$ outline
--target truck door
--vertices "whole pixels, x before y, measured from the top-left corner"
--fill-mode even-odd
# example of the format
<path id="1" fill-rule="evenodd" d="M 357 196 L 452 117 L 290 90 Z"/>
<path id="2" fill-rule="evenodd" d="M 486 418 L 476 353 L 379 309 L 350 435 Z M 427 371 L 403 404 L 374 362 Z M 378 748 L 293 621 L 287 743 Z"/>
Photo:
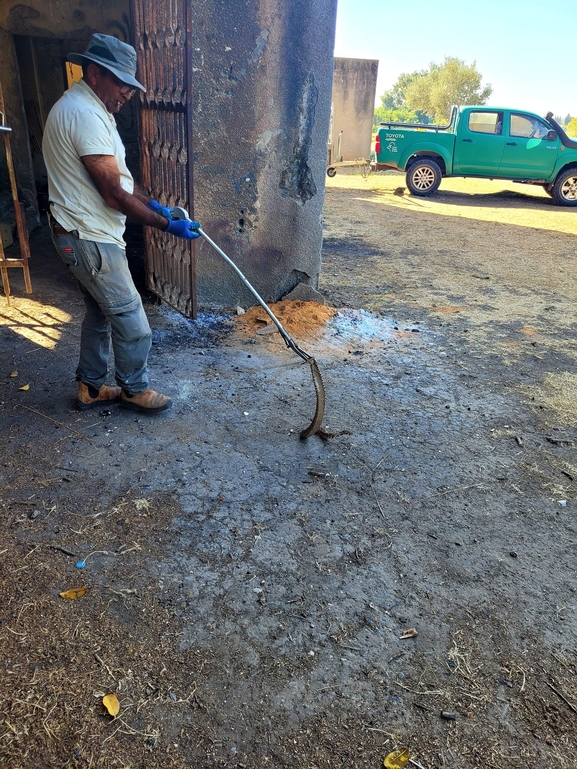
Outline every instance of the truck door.
<path id="1" fill-rule="evenodd" d="M 472 110 L 463 113 L 460 117 L 455 145 L 455 157 L 454 174 L 488 176 L 499 176 L 499 171 L 505 140 L 503 134 L 503 112 L 495 110 Z"/>
<path id="2" fill-rule="evenodd" d="M 553 173 L 560 146 L 560 140 L 556 135 L 554 139 L 547 139 L 548 134 L 552 130 L 550 126 L 536 116 L 512 112 L 507 121 L 504 151 L 501 160 L 500 176 L 528 179 L 546 179 Z"/>

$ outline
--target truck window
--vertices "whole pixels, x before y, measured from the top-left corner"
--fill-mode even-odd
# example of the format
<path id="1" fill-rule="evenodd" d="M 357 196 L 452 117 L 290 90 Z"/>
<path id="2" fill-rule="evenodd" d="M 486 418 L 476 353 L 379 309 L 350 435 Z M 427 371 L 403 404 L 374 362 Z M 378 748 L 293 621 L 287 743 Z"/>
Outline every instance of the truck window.
<path id="1" fill-rule="evenodd" d="M 469 114 L 469 118 L 468 127 L 471 132 L 487 134 L 502 135 L 503 112 L 494 111 L 474 111 Z"/>
<path id="2" fill-rule="evenodd" d="M 536 117 L 525 115 L 512 113 L 510 120 L 510 134 L 512 137 L 529 138 L 537 138 L 541 139 L 547 136 L 550 127 L 542 121 Z"/>

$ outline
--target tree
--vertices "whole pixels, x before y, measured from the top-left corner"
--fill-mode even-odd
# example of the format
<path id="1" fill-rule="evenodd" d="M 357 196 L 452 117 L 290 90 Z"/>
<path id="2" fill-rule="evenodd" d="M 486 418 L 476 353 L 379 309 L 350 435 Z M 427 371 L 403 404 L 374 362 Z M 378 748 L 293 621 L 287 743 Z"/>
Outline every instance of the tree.
<path id="1" fill-rule="evenodd" d="M 375 131 L 380 123 L 390 122 L 401 123 L 416 123 L 423 122 L 418 113 L 405 108 L 393 109 L 386 109 L 382 105 L 374 109 L 373 127 Z"/>
<path id="2" fill-rule="evenodd" d="M 475 61 L 470 65 L 455 57 L 446 57 L 442 64 L 431 63 L 429 71 L 422 73 L 415 73 L 404 89 L 405 105 L 410 109 L 422 111 L 439 123 L 449 120 L 452 105 L 485 104 L 492 92 L 492 86 L 481 87 L 482 75 L 478 72 Z"/>
<path id="3" fill-rule="evenodd" d="M 424 113 L 418 110 L 411 110 L 407 108 L 405 97 L 406 90 L 413 81 L 415 79 L 426 73 L 423 71 L 416 71 L 412 73 L 402 73 L 390 90 L 384 92 L 381 97 L 381 105 L 375 109 L 373 124 L 374 128 L 381 122 L 398 122 L 421 123 L 428 123 L 429 119 Z"/>
<path id="4" fill-rule="evenodd" d="M 568 135 L 572 137 L 577 137 L 577 118 L 571 118 L 565 127 L 565 130 Z"/>
<path id="5" fill-rule="evenodd" d="M 381 98 L 382 107 L 385 109 L 401 109 L 406 108 L 406 90 L 415 79 L 425 74 L 425 71 L 416 71 L 412 73 L 402 73 L 398 78 L 396 82 L 390 90 L 384 92 Z"/>

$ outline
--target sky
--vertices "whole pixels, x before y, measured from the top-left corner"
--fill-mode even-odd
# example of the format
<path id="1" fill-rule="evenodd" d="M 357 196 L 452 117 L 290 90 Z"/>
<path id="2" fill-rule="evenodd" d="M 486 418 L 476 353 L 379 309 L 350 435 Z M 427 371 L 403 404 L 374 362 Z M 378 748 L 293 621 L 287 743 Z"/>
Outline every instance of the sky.
<path id="1" fill-rule="evenodd" d="M 510 107 L 535 112 L 543 116 L 549 111 L 564 118 L 567 113 L 577 117 L 577 82 L 573 74 L 573 54 L 577 31 L 577 0 L 338 0 L 335 56 L 379 60 L 376 102 L 380 105 L 380 95 L 394 84 L 400 74 L 429 68 L 431 62 L 442 63 L 446 56 L 456 57 L 471 65 L 474 61 L 483 78 L 482 85 L 492 84 L 493 92 L 487 103 L 494 106 Z"/>

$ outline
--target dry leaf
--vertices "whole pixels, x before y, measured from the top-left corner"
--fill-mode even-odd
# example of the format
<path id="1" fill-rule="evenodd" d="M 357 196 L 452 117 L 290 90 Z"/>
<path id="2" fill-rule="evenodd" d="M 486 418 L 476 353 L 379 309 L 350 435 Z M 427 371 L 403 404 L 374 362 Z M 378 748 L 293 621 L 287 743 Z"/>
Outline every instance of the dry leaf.
<path id="1" fill-rule="evenodd" d="M 66 591 L 59 593 L 60 597 L 67 599 L 75 599 L 82 596 L 86 593 L 86 587 L 81 587 L 74 589 L 70 589 Z"/>
<path id="2" fill-rule="evenodd" d="M 385 758 L 383 763 L 386 769 L 403 769 L 409 761 L 409 750 L 405 748 L 391 752 Z"/>
<path id="3" fill-rule="evenodd" d="M 414 637 L 418 635 L 418 631 L 414 627 L 408 629 L 401 634 L 400 638 L 401 640 L 410 638 Z"/>
<path id="4" fill-rule="evenodd" d="M 18 372 L 16 371 L 12 371 L 9 376 L 13 378 L 18 376 Z"/>
<path id="5" fill-rule="evenodd" d="M 114 717 L 118 714 L 120 709 L 120 705 L 118 700 L 115 694 L 109 694 L 103 697 L 102 702 L 104 706 L 110 715 Z"/>
<path id="6" fill-rule="evenodd" d="M 18 388 L 18 389 L 22 391 L 26 391 L 29 390 L 30 385 L 28 384 L 25 385 Z"/>

